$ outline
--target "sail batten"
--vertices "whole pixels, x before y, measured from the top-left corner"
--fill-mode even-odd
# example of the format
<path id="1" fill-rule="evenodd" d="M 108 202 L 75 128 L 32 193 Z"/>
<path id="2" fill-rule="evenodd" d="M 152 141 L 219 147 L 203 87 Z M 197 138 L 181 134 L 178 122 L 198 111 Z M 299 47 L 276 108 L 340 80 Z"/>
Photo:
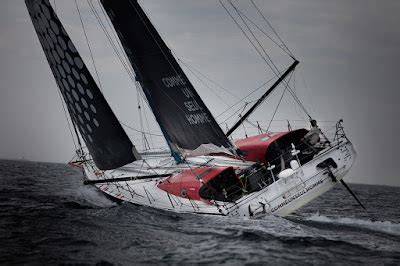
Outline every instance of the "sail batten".
<path id="1" fill-rule="evenodd" d="M 108 15 L 119 37 L 143 90 L 145 95 L 166 139 L 172 150 L 194 150 L 203 144 L 213 144 L 219 147 L 232 148 L 232 144 L 225 135 L 177 62 L 171 52 L 158 33 L 136 0 L 100 0 Z"/>
<path id="2" fill-rule="evenodd" d="M 89 151 L 97 167 L 102 170 L 114 169 L 120 167 L 140 158 L 139 154 L 136 150 L 117 119 L 87 68 L 78 52 L 51 6 L 48 0 L 25 0 L 26 4 L 35 29 L 44 52 L 61 93 L 65 102 L 72 121 L 78 130 L 84 140 Z"/>

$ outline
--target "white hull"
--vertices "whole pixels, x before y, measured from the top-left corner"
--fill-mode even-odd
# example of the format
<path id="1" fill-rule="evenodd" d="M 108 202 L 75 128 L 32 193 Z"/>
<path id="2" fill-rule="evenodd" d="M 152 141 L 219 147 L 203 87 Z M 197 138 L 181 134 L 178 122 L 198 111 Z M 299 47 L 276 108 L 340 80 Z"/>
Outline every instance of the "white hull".
<path id="1" fill-rule="evenodd" d="M 213 214 L 240 217 L 255 217 L 267 214 L 285 216 L 295 211 L 332 188 L 346 175 L 354 162 L 356 154 L 351 143 L 347 141 L 340 143 L 336 143 L 322 151 L 309 162 L 296 169 L 293 174 L 286 178 L 282 178 L 258 191 L 243 196 L 234 202 L 215 202 L 211 203 L 205 200 L 192 200 L 171 194 L 157 187 L 160 181 L 166 178 L 157 178 L 98 184 L 94 185 L 105 193 L 115 198 L 135 204 L 181 213 Z M 233 165 L 244 168 L 252 164 L 252 162 L 246 162 L 218 156 L 200 156 L 191 159 L 189 165 L 176 165 L 170 157 L 146 158 L 142 161 L 137 161 L 123 168 L 102 172 L 97 171 L 92 163 L 84 164 L 85 174 L 89 180 L 93 180 L 109 178 L 118 178 L 130 176 L 149 175 L 170 173 L 187 169 L 206 162 L 210 165 Z M 319 163 L 331 157 L 338 166 L 331 170 L 338 181 L 334 182 L 328 174 L 328 168 L 316 168 Z"/>

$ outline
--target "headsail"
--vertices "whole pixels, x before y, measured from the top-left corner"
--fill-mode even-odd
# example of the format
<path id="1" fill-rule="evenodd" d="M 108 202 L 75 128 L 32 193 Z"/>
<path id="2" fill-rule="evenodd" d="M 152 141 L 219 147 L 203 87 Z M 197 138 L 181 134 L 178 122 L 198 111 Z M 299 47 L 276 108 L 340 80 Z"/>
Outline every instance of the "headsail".
<path id="1" fill-rule="evenodd" d="M 136 74 L 156 118 L 171 148 L 177 147 L 188 150 L 194 150 L 202 144 L 211 143 L 220 147 L 231 148 L 232 144 L 225 135 L 199 96 L 170 51 L 136 0 L 100 0 L 110 18 Z"/>
<path id="2" fill-rule="evenodd" d="M 48 0 L 26 0 L 26 4 L 39 39 L 59 88 L 67 105 L 69 113 L 73 122 L 79 130 L 97 167 L 103 170 L 112 169 L 122 166 L 139 158 L 140 156 L 131 142 L 106 101 L 65 30 L 51 6 Z"/>

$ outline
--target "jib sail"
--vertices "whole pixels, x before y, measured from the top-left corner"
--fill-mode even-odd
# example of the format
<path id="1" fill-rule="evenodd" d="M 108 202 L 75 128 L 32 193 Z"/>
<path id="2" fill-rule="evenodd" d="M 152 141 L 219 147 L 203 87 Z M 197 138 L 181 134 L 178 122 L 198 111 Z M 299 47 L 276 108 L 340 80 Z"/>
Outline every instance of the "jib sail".
<path id="1" fill-rule="evenodd" d="M 26 0 L 26 4 L 39 39 L 59 88 L 62 94 L 73 122 L 79 130 L 97 167 L 103 170 L 118 168 L 141 157 L 138 153 L 115 116 L 95 82 L 65 30 L 51 6 L 48 0 Z"/>
<path id="2" fill-rule="evenodd" d="M 170 51 L 136 0 L 100 0 L 111 20 L 137 76 L 154 114 L 170 146 L 190 150 L 194 150 L 202 144 L 212 143 L 219 147 L 232 148 L 231 144 L 199 96 Z"/>

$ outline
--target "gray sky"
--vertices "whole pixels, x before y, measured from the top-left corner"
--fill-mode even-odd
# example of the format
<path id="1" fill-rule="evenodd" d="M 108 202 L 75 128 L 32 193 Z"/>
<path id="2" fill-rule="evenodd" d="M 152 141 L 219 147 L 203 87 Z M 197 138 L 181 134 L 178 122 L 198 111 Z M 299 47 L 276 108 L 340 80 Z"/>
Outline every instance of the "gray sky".
<path id="1" fill-rule="evenodd" d="M 312 116 L 321 121 L 332 121 L 343 118 L 345 129 L 356 148 L 358 156 L 356 163 L 346 179 L 351 182 L 400 186 L 397 164 L 397 156 L 400 149 L 399 140 L 399 85 L 398 63 L 400 59 L 400 1 L 336 0 L 325 1 L 297 0 L 265 1 L 259 0 L 260 7 L 300 62 L 300 66 L 296 73 L 296 92 Z M 0 158 L 24 158 L 41 161 L 66 162 L 72 157 L 74 149 L 55 83 L 24 4 L 23 0 L 2 0 L 0 7 Z M 175 0 L 164 1 L 148 0 L 140 2 L 169 46 L 178 57 L 204 73 L 239 97 L 244 96 L 272 75 L 216 0 L 191 1 Z M 91 12 L 86 1 L 79 1 L 97 64 L 104 93 L 119 119 L 139 129 L 136 92 Z M 88 66 L 94 73 L 74 1 L 56 0 L 57 12 Z M 215 117 L 228 107 L 216 94 L 229 104 L 235 103 L 235 98 L 213 86 L 213 93 L 186 70 L 186 72 Z M 306 118 L 298 107 L 294 107 L 292 98 L 284 96 L 283 105 L 278 109 L 277 119 L 300 120 Z M 282 90 L 277 90 L 251 119 L 268 122 Z M 264 39 L 267 48 L 280 67 L 289 66 L 290 60 Z M 133 141 L 140 147 L 139 135 L 127 130 Z M 273 123 L 275 130 L 283 129 L 284 123 Z M 246 5 L 241 5 L 245 11 L 255 16 Z M 302 122 L 292 122 L 297 126 L 308 126 Z M 263 92 L 259 91 L 251 100 Z"/>

